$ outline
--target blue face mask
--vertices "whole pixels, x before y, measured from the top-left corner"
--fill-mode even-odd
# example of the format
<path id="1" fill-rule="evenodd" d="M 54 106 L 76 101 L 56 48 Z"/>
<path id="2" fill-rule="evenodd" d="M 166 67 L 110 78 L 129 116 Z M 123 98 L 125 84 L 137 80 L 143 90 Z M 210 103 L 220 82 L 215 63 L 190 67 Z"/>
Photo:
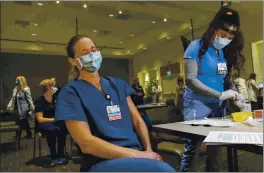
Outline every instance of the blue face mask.
<path id="1" fill-rule="evenodd" d="M 81 69 L 88 72 L 93 73 L 98 72 L 98 71 L 100 68 L 102 61 L 102 57 L 100 52 L 98 50 L 97 52 L 93 52 L 87 55 L 80 57 L 78 60 L 81 66 L 80 69 Z"/>
<path id="2" fill-rule="evenodd" d="M 18 81 L 16 81 L 15 84 L 16 86 L 20 86 L 20 82 Z"/>
<path id="3" fill-rule="evenodd" d="M 226 39 L 227 38 L 222 38 L 217 36 L 216 38 L 212 43 L 212 44 L 214 48 L 219 50 L 222 49 L 228 45 L 232 40 Z"/>

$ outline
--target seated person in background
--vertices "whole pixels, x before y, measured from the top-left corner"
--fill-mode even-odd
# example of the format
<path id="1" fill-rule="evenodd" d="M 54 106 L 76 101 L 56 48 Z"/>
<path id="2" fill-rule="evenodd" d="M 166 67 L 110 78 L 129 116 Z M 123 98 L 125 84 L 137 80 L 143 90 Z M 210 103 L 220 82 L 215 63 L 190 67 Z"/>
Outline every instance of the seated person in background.
<path id="1" fill-rule="evenodd" d="M 55 96 L 58 96 L 58 94 L 61 88 L 57 86 L 56 79 L 55 78 L 51 78 L 52 83 L 53 81 L 52 88 L 53 91 L 52 91 Z"/>
<path id="2" fill-rule="evenodd" d="M 162 160 L 161 156 L 152 151 L 147 129 L 145 124 L 132 101 L 130 95 L 136 92 L 124 81 L 116 78 L 108 77 L 100 77 L 98 71 L 101 65 L 102 57 L 92 40 L 85 36 L 78 35 L 71 38 L 67 46 L 68 60 L 75 70 L 76 78 L 64 87 L 60 92 L 56 109 L 55 120 L 64 120 L 70 134 L 80 147 L 84 155 L 84 159 L 81 166 L 81 171 L 102 172 L 124 172 L 128 171 L 137 172 L 171 172 L 176 171 Z"/>
<path id="3" fill-rule="evenodd" d="M 52 84 L 53 84 L 52 80 L 48 79 L 41 81 L 40 86 L 43 92 L 43 96 L 40 96 L 36 102 L 36 110 L 35 108 L 36 116 L 36 131 L 40 132 L 47 137 L 47 141 L 50 152 L 50 165 L 47 165 L 50 167 L 61 164 L 66 164 L 69 162 L 65 159 L 64 155 L 64 151 L 66 139 L 66 130 L 65 126 L 59 126 L 54 124 L 54 115 L 55 111 L 56 97 L 52 92 Z M 56 142 L 57 144 L 57 153 L 56 150 Z"/>
<path id="4" fill-rule="evenodd" d="M 135 105 L 135 106 L 139 105 L 143 105 L 144 103 L 144 98 L 145 94 L 142 86 L 140 85 L 139 80 L 140 79 L 137 78 L 133 79 L 132 89 L 133 88 L 136 92 L 135 94 L 131 95 L 131 98 L 133 102 Z"/>

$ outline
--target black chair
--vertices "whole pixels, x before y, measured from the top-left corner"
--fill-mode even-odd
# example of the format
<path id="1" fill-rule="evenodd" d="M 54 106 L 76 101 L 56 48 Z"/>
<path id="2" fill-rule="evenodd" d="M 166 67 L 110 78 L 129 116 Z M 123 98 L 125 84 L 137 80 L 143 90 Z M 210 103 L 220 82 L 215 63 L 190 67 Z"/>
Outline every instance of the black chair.
<path id="1" fill-rule="evenodd" d="M 17 148 L 20 149 L 20 141 L 21 137 L 20 137 L 19 133 L 21 129 L 20 128 L 17 124 L 16 122 L 19 120 L 19 117 L 14 114 L 8 112 L 4 110 L 1 110 L 0 113 L 0 124 L 1 122 L 0 129 L 0 133 L 11 132 L 15 132 L 16 134 L 16 140 Z"/>

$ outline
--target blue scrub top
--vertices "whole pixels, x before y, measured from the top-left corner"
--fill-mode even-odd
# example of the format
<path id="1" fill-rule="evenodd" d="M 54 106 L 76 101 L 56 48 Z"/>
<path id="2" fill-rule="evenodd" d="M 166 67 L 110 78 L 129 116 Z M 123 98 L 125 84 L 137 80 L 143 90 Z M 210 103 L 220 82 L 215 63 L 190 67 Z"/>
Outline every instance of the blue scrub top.
<path id="1" fill-rule="evenodd" d="M 106 99 L 104 94 L 91 84 L 83 80 L 73 80 L 68 84 L 60 91 L 56 107 L 55 117 L 55 121 L 62 120 L 74 120 L 87 122 L 90 126 L 91 132 L 93 135 L 113 144 L 124 147 L 132 148 L 140 150 L 143 149 L 136 134 L 133 128 L 132 121 L 128 105 L 126 98 L 135 92 L 127 83 L 122 80 L 115 78 L 110 78 L 115 88 L 112 88 L 110 81 L 106 79 L 101 77 L 100 81 L 102 88 L 106 94 L 109 94 L 114 105 L 119 105 L 121 111 L 122 119 L 111 121 L 109 121 L 106 107 L 111 105 L 110 101 Z M 118 95 L 116 89 L 119 93 L 119 97 Z"/>
<path id="2" fill-rule="evenodd" d="M 200 48 L 200 40 L 202 39 L 196 39 L 190 43 L 184 54 L 184 59 L 189 59 L 196 60 L 198 64 L 198 68 L 197 79 L 203 83 L 205 85 L 219 92 L 223 92 L 224 90 L 224 79 L 226 75 L 220 74 L 218 74 L 218 63 L 222 62 L 227 62 L 225 58 L 222 50 L 219 51 L 219 56 L 216 52 L 215 50 L 211 45 L 205 53 L 201 58 L 198 57 Z M 187 87 L 185 91 L 184 97 L 191 98 L 189 99 L 199 100 L 207 102 L 212 102 L 216 100 L 216 99 L 209 96 L 206 96 L 198 92 L 196 92 Z"/>

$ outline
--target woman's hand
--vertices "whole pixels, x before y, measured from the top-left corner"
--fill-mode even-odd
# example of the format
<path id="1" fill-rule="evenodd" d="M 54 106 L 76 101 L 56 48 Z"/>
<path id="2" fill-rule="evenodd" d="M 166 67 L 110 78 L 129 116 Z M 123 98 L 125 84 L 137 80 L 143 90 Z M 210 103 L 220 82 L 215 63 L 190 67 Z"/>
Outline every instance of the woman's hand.
<path id="1" fill-rule="evenodd" d="M 13 108 L 11 107 L 7 107 L 7 112 L 11 113 L 12 111 L 13 113 Z"/>
<path id="2" fill-rule="evenodd" d="M 163 158 L 158 154 L 154 152 L 150 151 L 138 151 L 138 152 L 135 157 L 138 158 L 143 158 L 152 159 L 156 160 L 163 161 Z"/>
<path id="3" fill-rule="evenodd" d="M 229 99 L 236 100 L 239 98 L 239 93 L 233 90 L 229 90 L 222 92 L 222 93 L 219 99 L 221 100 L 225 100 Z"/>

